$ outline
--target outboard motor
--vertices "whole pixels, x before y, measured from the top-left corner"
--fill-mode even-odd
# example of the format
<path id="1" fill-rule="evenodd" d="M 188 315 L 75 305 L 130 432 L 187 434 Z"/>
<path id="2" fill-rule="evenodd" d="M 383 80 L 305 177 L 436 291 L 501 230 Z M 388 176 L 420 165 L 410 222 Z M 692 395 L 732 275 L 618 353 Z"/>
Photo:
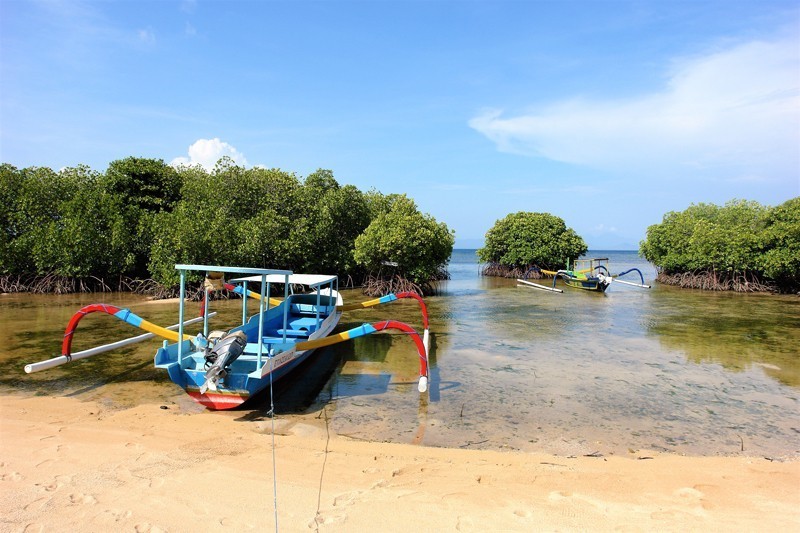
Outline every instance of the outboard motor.
<path id="1" fill-rule="evenodd" d="M 207 337 L 203 338 L 204 342 L 198 343 L 198 347 L 204 348 L 205 368 L 208 369 L 216 360 L 216 355 L 211 356 L 211 352 L 220 340 L 228 335 L 228 330 L 214 330 L 209 333 Z M 202 333 L 197 336 L 201 337 Z"/>
<path id="2" fill-rule="evenodd" d="M 213 391 L 217 390 L 217 383 L 226 376 L 231 365 L 243 352 L 247 343 L 247 336 L 243 331 L 238 331 L 227 335 L 219 340 L 212 348 L 207 349 L 205 357 L 207 369 L 205 374 L 206 380 L 199 390 L 202 395 L 209 389 Z"/>

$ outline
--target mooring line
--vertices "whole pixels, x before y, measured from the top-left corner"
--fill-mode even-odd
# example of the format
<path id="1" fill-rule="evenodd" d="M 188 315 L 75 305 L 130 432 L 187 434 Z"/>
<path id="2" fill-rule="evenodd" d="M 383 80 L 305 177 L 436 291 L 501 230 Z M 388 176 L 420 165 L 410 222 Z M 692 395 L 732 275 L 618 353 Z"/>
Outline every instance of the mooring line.
<path id="1" fill-rule="evenodd" d="M 329 451 L 330 434 L 329 427 L 329 420 L 327 414 L 327 405 L 323 405 L 323 413 L 325 417 L 326 436 L 326 440 L 323 463 L 320 475 L 317 506 L 314 522 L 315 522 L 315 531 L 319 533 L 319 516 L 321 504 L 321 498 L 323 479 Z"/>
<path id="2" fill-rule="evenodd" d="M 272 453 L 273 479 L 273 500 L 275 527 L 276 533 L 279 531 L 278 522 L 277 493 L 277 479 L 276 458 L 275 435 L 275 409 L 273 389 L 273 383 L 274 357 L 269 357 L 270 365 L 270 397 L 271 431 Z"/>

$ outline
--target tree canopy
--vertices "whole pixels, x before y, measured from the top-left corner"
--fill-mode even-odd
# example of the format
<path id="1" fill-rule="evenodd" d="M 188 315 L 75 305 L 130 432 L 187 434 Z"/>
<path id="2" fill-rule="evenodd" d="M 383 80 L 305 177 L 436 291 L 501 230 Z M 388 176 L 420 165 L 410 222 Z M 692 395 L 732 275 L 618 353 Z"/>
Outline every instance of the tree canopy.
<path id="1" fill-rule="evenodd" d="M 693 205 L 681 212 L 670 212 L 664 215 L 662 222 L 648 227 L 645 240 L 640 243 L 640 253 L 660 270 L 660 280 L 669 283 L 674 279 L 686 279 L 686 273 L 710 274 L 717 281 L 712 288 L 743 290 L 751 290 L 762 282 L 774 283 L 780 290 L 794 290 L 800 283 L 800 196 L 775 207 L 767 207 L 753 201 L 733 200 L 722 206 L 702 203 Z"/>
<path id="2" fill-rule="evenodd" d="M 424 285 L 443 277 L 442 273 L 452 253 L 455 239 L 454 234 L 444 223 L 437 222 L 433 217 L 419 212 L 415 202 L 404 195 L 396 195 L 383 202 L 382 208 L 377 208 L 378 215 L 355 240 L 355 261 L 374 272 L 380 270 L 387 262 L 396 264 L 397 272 L 403 277 L 415 284 Z M 420 247 L 417 243 L 427 243 L 426 247 Z"/>
<path id="3" fill-rule="evenodd" d="M 533 265 L 550 270 L 562 268 L 585 253 L 588 248 L 583 239 L 572 229 L 567 227 L 563 219 L 548 213 L 526 212 L 516 212 L 509 215 L 495 222 L 494 226 L 485 233 L 485 245 L 477 251 L 478 258 L 483 262 L 499 265 L 510 271 L 526 269 Z"/>
<path id="4" fill-rule="evenodd" d="M 174 264 L 226 264 L 336 274 L 361 282 L 377 256 L 402 262 L 404 272 L 417 281 L 446 266 L 453 244 L 452 232 L 444 225 L 417 211 L 413 201 L 402 196 L 360 191 L 352 185 L 341 186 L 330 170 L 319 169 L 303 179 L 281 169 L 245 168 L 224 157 L 210 173 L 199 166 L 170 167 L 161 160 L 130 157 L 112 162 L 104 173 L 82 166 L 55 171 L 38 167 L 19 169 L 7 164 L 0 164 L 0 291 L 11 290 L 2 280 L 52 277 L 112 279 L 116 277 L 150 278 L 167 287 L 178 282 Z M 361 255 L 356 259 L 356 240 L 364 234 Z M 370 250 L 368 243 L 379 243 L 384 247 Z"/>

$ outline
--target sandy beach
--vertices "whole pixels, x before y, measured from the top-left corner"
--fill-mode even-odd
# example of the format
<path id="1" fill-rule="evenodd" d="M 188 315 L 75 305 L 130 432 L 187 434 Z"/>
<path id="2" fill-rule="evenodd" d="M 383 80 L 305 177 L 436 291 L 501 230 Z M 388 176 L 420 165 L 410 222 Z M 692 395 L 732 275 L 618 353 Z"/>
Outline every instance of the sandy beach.
<path id="1" fill-rule="evenodd" d="M 752 457 L 683 457 L 639 450 L 628 457 L 568 457 L 539 454 L 452 449 L 357 441 L 329 433 L 325 410 L 308 417 L 242 422 L 210 412 L 189 411 L 178 405 L 143 404 L 129 409 L 107 409 L 100 403 L 69 398 L 1 396 L 0 527 L 3 531 L 248 531 L 684 531 L 800 531 L 800 462 Z"/>

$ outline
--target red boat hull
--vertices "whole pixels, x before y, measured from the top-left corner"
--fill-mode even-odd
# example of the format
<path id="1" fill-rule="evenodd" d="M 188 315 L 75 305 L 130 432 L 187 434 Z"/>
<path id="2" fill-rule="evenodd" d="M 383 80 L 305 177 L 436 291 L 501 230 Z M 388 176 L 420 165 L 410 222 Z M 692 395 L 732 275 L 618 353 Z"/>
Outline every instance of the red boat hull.
<path id="1" fill-rule="evenodd" d="M 224 410 L 233 409 L 240 406 L 251 397 L 249 392 L 245 391 L 238 393 L 228 392 L 224 393 L 208 391 L 204 394 L 201 394 L 198 389 L 186 389 L 187 394 L 195 401 L 208 408 L 214 410 Z"/>

